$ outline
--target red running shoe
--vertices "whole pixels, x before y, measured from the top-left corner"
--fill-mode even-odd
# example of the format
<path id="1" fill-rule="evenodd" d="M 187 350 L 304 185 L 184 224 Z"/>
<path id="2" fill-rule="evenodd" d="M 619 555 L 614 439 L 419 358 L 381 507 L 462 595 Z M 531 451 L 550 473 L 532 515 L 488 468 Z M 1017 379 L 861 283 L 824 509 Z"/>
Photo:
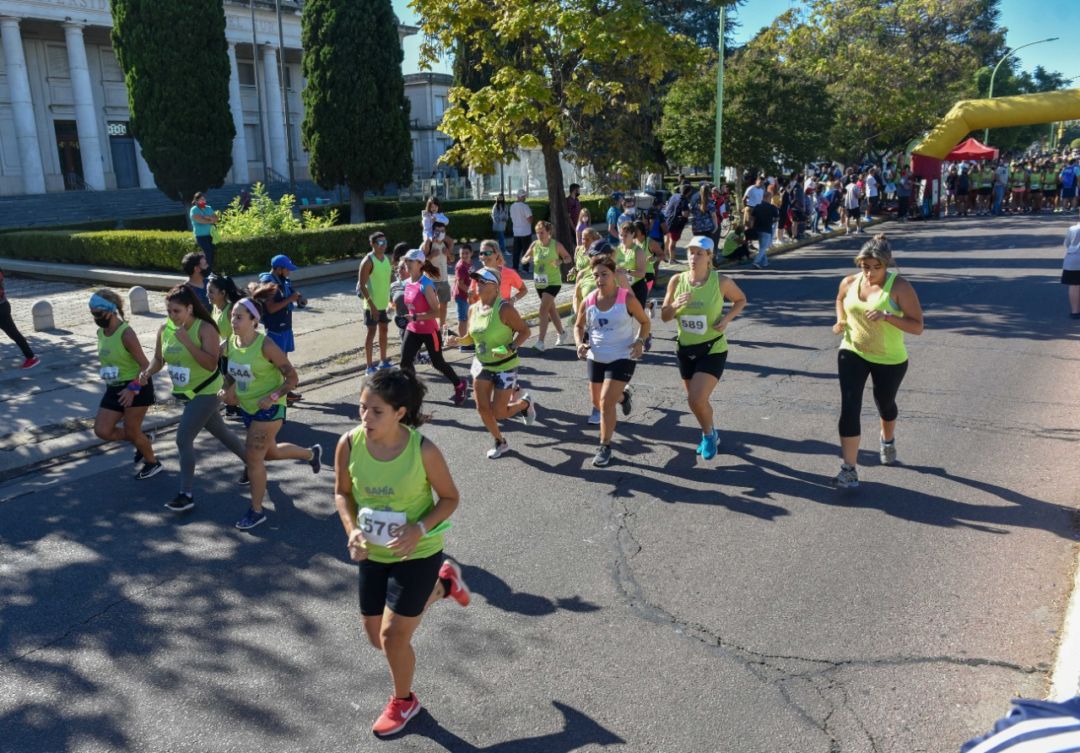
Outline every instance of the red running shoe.
<path id="1" fill-rule="evenodd" d="M 383 712 L 373 724 L 372 731 L 375 735 L 382 737 L 394 735 L 402 730 L 408 722 L 412 718 L 420 711 L 421 705 L 415 693 L 411 693 L 409 699 L 400 699 L 392 696 Z"/>
<path id="2" fill-rule="evenodd" d="M 32 357 L 25 359 L 21 367 L 23 369 L 30 369 L 40 364 L 40 359 L 36 356 L 32 356 Z"/>
<path id="3" fill-rule="evenodd" d="M 470 603 L 471 599 L 471 593 L 464 580 L 459 565 L 451 560 L 445 560 L 442 565 L 438 574 L 439 579 L 447 579 L 450 583 L 450 591 L 447 596 L 453 599 L 463 607 L 467 607 Z"/>

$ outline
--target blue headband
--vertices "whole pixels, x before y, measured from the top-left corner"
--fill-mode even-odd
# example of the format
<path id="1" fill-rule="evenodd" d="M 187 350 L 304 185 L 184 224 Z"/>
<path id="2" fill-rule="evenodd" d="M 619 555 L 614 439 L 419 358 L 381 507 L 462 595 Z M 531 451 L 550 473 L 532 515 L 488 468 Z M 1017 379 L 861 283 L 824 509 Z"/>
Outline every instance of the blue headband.
<path id="1" fill-rule="evenodd" d="M 113 303 L 101 296 L 95 293 L 90 297 L 89 307 L 92 309 L 97 309 L 109 311 L 111 313 L 118 313 L 118 307 Z"/>

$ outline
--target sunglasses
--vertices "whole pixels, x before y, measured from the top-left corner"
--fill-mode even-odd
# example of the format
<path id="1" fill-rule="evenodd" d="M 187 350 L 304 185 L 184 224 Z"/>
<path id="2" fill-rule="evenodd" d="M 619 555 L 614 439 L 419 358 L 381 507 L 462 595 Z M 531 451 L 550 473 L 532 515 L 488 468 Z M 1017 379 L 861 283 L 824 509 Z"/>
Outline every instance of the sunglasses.
<path id="1" fill-rule="evenodd" d="M 481 256 L 490 256 L 494 255 L 495 252 L 491 251 L 480 251 L 479 254 Z"/>
<path id="2" fill-rule="evenodd" d="M 375 245 L 383 246 L 387 244 L 387 240 L 384 238 L 378 238 L 374 241 Z"/>

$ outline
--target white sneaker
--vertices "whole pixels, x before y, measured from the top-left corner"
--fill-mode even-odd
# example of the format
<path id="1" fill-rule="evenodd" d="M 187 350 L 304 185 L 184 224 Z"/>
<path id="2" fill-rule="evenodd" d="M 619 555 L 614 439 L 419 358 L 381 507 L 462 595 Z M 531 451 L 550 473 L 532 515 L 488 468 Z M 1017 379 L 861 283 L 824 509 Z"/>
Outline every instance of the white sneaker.
<path id="1" fill-rule="evenodd" d="M 649 300 L 648 305 L 649 315 L 650 319 L 655 319 L 655 300 Z"/>
<path id="2" fill-rule="evenodd" d="M 487 459 L 496 459 L 507 453 L 509 450 L 508 442 L 504 439 L 500 442 L 496 442 L 493 448 L 486 452 Z"/>
<path id="3" fill-rule="evenodd" d="M 557 346 L 561 346 L 566 344 L 564 341 L 564 333 L 558 333 L 554 345 Z"/>
<path id="4" fill-rule="evenodd" d="M 528 403 L 527 410 L 520 414 L 525 425 L 532 426 L 535 422 L 537 414 L 534 400 L 529 393 L 526 393 L 520 398 Z"/>
<path id="5" fill-rule="evenodd" d="M 543 340 L 538 338 L 535 344 L 534 348 L 539 352 L 544 352 L 545 348 L 545 344 Z"/>

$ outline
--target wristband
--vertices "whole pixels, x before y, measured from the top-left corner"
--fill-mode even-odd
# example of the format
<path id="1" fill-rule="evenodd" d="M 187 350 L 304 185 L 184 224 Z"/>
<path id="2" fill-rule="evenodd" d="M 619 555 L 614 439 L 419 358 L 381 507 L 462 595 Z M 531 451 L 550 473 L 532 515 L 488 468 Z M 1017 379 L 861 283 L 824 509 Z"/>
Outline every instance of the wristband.
<path id="1" fill-rule="evenodd" d="M 269 398 L 274 402 L 278 401 L 281 397 L 281 393 L 279 392 L 272 392 L 274 393 L 270 393 Z"/>
<path id="2" fill-rule="evenodd" d="M 420 529 L 422 537 L 427 536 L 428 532 L 427 529 L 422 520 L 418 520 L 416 524 Z"/>
<path id="3" fill-rule="evenodd" d="M 126 390 L 137 393 L 141 391 L 142 387 L 137 380 L 133 380 L 126 386 Z"/>

